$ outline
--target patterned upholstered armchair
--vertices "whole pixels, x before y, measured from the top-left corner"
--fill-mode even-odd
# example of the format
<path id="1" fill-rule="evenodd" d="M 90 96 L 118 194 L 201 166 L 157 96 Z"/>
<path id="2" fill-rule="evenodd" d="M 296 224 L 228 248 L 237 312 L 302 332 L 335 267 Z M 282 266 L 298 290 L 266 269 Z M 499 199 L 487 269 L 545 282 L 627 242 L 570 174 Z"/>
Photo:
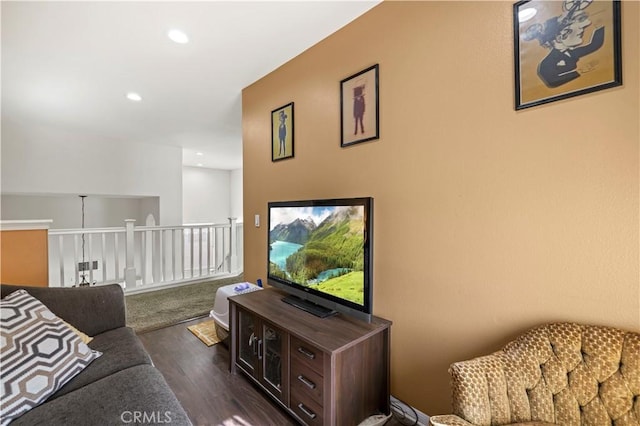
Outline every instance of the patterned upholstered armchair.
<path id="1" fill-rule="evenodd" d="M 534 328 L 508 344 L 501 350 L 490 355 L 452 364 L 449 371 L 452 377 L 454 415 L 431 416 L 431 425 L 505 425 L 509 424 L 540 425 L 640 425 L 640 332 L 630 332 L 608 327 L 583 325 L 571 323 L 553 323 Z"/>

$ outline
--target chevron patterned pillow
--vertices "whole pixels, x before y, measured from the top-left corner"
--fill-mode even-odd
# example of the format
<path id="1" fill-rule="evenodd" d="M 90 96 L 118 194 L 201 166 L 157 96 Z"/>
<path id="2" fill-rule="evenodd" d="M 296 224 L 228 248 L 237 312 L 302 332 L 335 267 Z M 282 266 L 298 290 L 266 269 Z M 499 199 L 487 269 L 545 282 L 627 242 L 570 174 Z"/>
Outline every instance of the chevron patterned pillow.
<path id="1" fill-rule="evenodd" d="M 19 290 L 10 294 L 0 301 L 0 363 L 2 367 L 0 374 L 0 422 L 3 426 L 43 402 L 102 354 L 92 350 L 68 327 L 43 304 L 23 290 Z"/>

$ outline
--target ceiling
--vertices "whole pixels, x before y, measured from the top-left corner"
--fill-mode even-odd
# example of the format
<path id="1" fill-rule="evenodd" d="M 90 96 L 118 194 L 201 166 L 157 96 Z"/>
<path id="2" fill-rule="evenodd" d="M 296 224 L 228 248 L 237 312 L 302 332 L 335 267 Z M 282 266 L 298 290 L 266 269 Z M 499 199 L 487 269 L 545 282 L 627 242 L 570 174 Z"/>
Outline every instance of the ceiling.
<path id="1" fill-rule="evenodd" d="M 241 90 L 345 25 L 377 4 L 376 1 L 317 1 L 99 2 L 79 1 L 57 2 L 19 2 L 1 1 L 2 117 L 20 123 L 35 123 L 54 126 L 101 139 L 180 146 L 183 150 L 183 164 L 229 170 L 242 168 Z M 189 44 L 178 44 L 166 37 L 169 29 L 181 29 L 189 38 Z M 129 92 L 138 92 L 143 99 L 139 102 L 128 101 L 125 96 Z"/>

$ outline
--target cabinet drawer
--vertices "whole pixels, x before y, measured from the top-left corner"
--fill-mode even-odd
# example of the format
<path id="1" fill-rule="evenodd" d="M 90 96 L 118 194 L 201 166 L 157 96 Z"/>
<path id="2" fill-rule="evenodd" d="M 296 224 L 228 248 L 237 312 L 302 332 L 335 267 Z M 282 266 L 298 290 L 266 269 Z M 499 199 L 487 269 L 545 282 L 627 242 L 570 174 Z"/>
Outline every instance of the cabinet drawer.
<path id="1" fill-rule="evenodd" d="M 319 426 L 323 425 L 323 414 L 322 407 L 319 405 L 309 397 L 302 394 L 295 395 L 293 392 L 290 397 L 290 409 L 301 419 L 308 425 L 313 426 L 317 425 Z"/>
<path id="2" fill-rule="evenodd" d="M 323 376 L 307 367 L 298 360 L 294 359 L 291 363 L 290 390 L 292 394 L 307 395 L 313 399 L 317 403 L 321 406 L 323 405 Z"/>
<path id="3" fill-rule="evenodd" d="M 292 336 L 291 339 L 291 359 L 300 361 L 304 365 L 322 375 L 323 373 L 323 360 L 324 356 L 323 352 L 311 345 Z"/>

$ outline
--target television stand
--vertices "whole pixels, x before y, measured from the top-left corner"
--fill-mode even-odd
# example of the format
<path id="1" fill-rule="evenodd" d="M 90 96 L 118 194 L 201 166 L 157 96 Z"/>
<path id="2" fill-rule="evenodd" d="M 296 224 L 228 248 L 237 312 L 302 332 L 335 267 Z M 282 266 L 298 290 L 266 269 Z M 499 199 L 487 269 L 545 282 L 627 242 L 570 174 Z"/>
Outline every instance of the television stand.
<path id="1" fill-rule="evenodd" d="M 281 300 L 288 294 L 273 288 L 228 297 L 230 335 L 229 354 L 230 370 L 232 374 L 242 373 L 275 401 L 300 423 L 309 426 L 348 426 L 360 424 L 365 418 L 377 413 L 390 414 L 390 321 L 373 316 L 370 323 L 341 314 L 322 319 L 305 313 Z"/>
<path id="2" fill-rule="evenodd" d="M 281 299 L 282 301 L 295 307 L 310 313 L 320 318 L 324 318 L 338 314 L 335 310 L 330 309 L 293 295 L 289 295 Z"/>

